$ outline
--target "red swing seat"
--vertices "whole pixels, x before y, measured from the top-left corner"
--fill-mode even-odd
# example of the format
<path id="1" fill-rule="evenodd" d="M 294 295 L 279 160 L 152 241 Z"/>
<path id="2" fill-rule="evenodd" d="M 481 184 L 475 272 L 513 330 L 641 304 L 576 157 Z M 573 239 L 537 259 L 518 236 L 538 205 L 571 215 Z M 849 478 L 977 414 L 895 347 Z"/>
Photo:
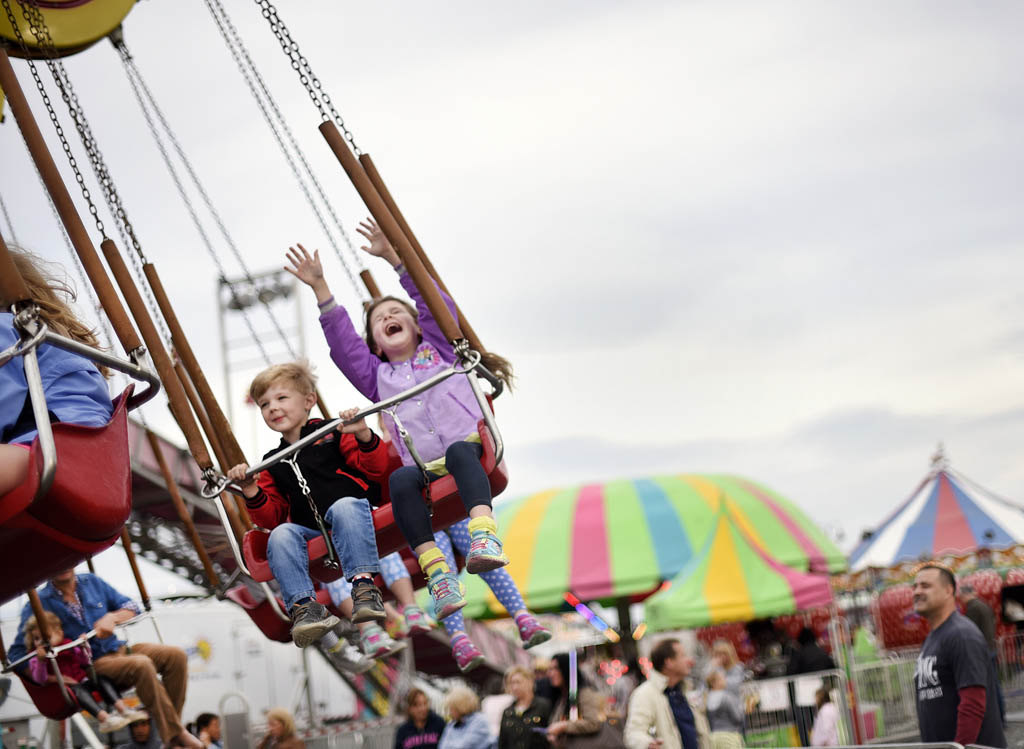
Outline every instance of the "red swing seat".
<path id="1" fill-rule="evenodd" d="M 257 600 L 245 585 L 240 585 L 228 590 L 225 595 L 229 599 L 241 607 L 266 637 L 271 640 L 284 643 L 288 643 L 292 641 L 290 633 L 290 622 L 282 620 L 274 610 L 272 605 L 267 599 Z M 320 588 L 317 592 L 317 601 L 330 608 L 331 601 L 328 592 Z M 284 603 L 279 597 L 278 602 L 282 611 L 286 609 Z"/>
<path id="2" fill-rule="evenodd" d="M 466 512 L 452 476 L 446 475 L 431 483 L 432 524 L 435 531 L 443 529 L 465 518 Z M 386 503 L 375 509 L 373 515 L 379 557 L 409 547 L 396 523 L 385 480 L 384 489 Z M 252 579 L 258 582 L 269 582 L 273 577 L 267 558 L 268 530 L 256 529 L 246 533 L 243 539 L 242 550 Z M 478 429 L 483 449 L 481 464 L 488 476 L 493 497 L 499 495 L 508 484 L 508 471 L 504 460 L 496 464 L 494 441 L 484 421 L 479 420 Z M 308 541 L 309 569 L 312 579 L 328 583 L 341 577 L 342 571 L 329 569 L 324 566 L 327 550 L 324 538 L 319 535 Z M 389 444 L 392 471 L 402 464 L 393 445 Z"/>
<path id="3" fill-rule="evenodd" d="M 0 587 L 0 603 L 8 601 L 27 589 L 111 546 L 118 538 L 131 510 L 131 471 L 127 429 L 127 402 L 135 386 L 129 385 L 117 400 L 110 421 L 103 427 L 91 427 L 59 422 L 51 425 L 57 454 L 57 468 L 53 484 L 45 496 L 34 500 L 42 470 L 42 456 L 37 437 L 31 445 L 29 474 L 23 483 L 0 498 L 0 568 L 5 572 Z"/>
<path id="4" fill-rule="evenodd" d="M 75 696 L 70 690 L 64 691 L 58 683 L 49 683 L 39 684 L 24 674 L 17 672 L 22 684 L 39 713 L 50 720 L 59 721 L 69 718 L 82 710 Z"/>

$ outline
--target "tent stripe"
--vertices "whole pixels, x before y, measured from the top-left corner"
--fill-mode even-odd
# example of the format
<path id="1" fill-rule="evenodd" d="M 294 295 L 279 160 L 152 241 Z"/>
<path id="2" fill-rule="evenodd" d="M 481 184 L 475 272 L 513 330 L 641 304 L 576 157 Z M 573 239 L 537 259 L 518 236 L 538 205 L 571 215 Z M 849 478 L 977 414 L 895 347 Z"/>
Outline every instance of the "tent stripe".
<path id="1" fill-rule="evenodd" d="M 723 511 L 719 518 L 711 548 L 711 560 L 708 566 L 703 588 L 703 594 L 707 603 L 711 621 L 718 621 L 732 618 L 751 619 L 754 614 L 750 593 L 730 526 Z"/>
<path id="2" fill-rule="evenodd" d="M 927 492 L 927 497 L 921 510 L 914 521 L 910 524 L 895 555 L 894 559 L 912 559 L 924 553 L 931 553 L 934 536 L 933 531 L 938 508 L 938 484 L 936 481 Z"/>
<path id="3" fill-rule="evenodd" d="M 828 563 L 816 544 L 805 534 L 803 530 L 780 506 L 774 499 L 754 484 L 741 479 L 740 484 L 772 510 L 782 524 L 801 547 L 807 555 L 809 569 L 828 569 Z"/>
<path id="4" fill-rule="evenodd" d="M 934 528 L 934 539 L 928 551 L 934 554 L 950 551 L 960 551 L 972 548 L 976 543 L 976 539 L 964 516 L 961 505 L 957 500 L 948 477 L 944 474 L 939 474 L 937 481 L 937 491 L 936 514 Z"/>
<path id="5" fill-rule="evenodd" d="M 613 592 L 617 596 L 624 591 L 628 594 L 644 587 L 654 589 L 662 580 L 655 548 L 657 544 L 652 542 L 651 531 L 653 527 L 648 520 L 636 486 L 632 481 L 621 480 L 605 483 L 604 488 L 604 505 L 608 538 L 608 551 Z"/>
<path id="6" fill-rule="evenodd" d="M 991 517 L 985 510 L 981 503 L 973 501 L 951 476 L 944 475 L 949 484 L 977 544 L 996 545 L 1001 546 L 1012 545 L 1015 541 L 1001 526 L 998 521 Z"/>
<path id="7" fill-rule="evenodd" d="M 608 554 L 608 537 L 604 504 L 603 487 L 599 484 L 591 484 L 580 488 L 572 524 L 572 552 L 569 590 L 586 600 L 608 596 L 612 591 L 610 562 Z"/>
<path id="8" fill-rule="evenodd" d="M 660 579 L 669 579 L 679 572 L 693 556 L 693 551 L 687 534 L 680 520 L 680 516 L 661 487 L 650 479 L 642 479 L 634 482 L 636 492 L 641 501 L 658 566 Z"/>

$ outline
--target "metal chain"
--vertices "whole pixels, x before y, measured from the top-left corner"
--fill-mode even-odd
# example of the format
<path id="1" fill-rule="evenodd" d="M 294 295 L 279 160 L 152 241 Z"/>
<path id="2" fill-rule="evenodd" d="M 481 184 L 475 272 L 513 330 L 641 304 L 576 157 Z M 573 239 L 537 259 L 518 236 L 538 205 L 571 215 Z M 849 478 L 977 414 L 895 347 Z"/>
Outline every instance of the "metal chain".
<path id="1" fill-rule="evenodd" d="M 311 490 L 306 479 L 298 466 L 297 460 L 299 453 L 297 452 L 291 456 L 282 460 L 282 462 L 288 464 L 292 469 L 299 485 L 300 490 L 307 501 L 326 543 L 328 558 L 324 563 L 325 567 L 332 569 L 340 569 L 340 564 L 338 560 L 330 534 L 312 496 Z"/>
<path id="2" fill-rule="evenodd" d="M 13 244 L 18 245 L 19 243 L 17 239 L 14 226 L 2 195 L 0 193 L 0 212 L 2 212 L 9 230 L 10 237 Z"/>
<path id="3" fill-rule="evenodd" d="M 300 52 L 298 43 L 293 40 L 288 29 L 281 20 L 275 7 L 269 0 L 254 0 L 261 10 L 262 14 L 269 24 L 283 51 L 289 59 L 291 66 L 297 73 L 303 85 L 324 121 L 333 120 L 341 130 L 346 141 L 350 143 L 357 156 L 361 154 L 352 134 L 335 108 L 332 101 L 306 59 Z"/>
<path id="4" fill-rule="evenodd" d="M 58 120 L 54 108 L 31 55 L 31 51 L 22 33 L 10 4 L 11 0 L 0 0 L 0 4 L 3 8 L 21 49 L 29 66 L 30 71 L 69 164 L 73 172 L 89 211 L 95 222 L 99 233 L 104 238 L 108 237 L 102 220 L 99 215 L 98 209 L 85 182 L 84 177 L 71 150 L 70 145 Z"/>
<path id="5" fill-rule="evenodd" d="M 136 280 L 136 284 L 144 293 L 151 318 L 155 321 L 165 345 L 171 347 L 171 336 L 141 267 L 147 260 L 120 198 L 85 113 L 63 64 L 56 56 L 57 52 L 51 35 L 41 11 L 33 0 L 26 2 L 19 1 L 22 7 L 22 13 L 46 58 L 46 63 L 67 107 L 89 159 L 95 178 L 99 183 L 109 210 L 115 218 L 115 226 L 125 248 L 133 249 L 135 254 L 128 252 Z M 66 154 L 72 159 L 69 145 L 61 130 L 59 134 Z M 85 192 L 84 180 L 75 162 L 73 166 L 78 181 Z M 97 213 L 93 213 L 105 241 L 108 237 Z M 59 127 L 52 106 L 47 105 L 52 121 Z M 86 196 L 92 213 L 96 210 L 90 196 Z M 42 83 L 33 66 L 33 74 L 39 87 Z M 5 8 L 9 8 L 9 0 L 3 0 Z M 46 95 L 41 87 L 40 92 Z"/>
<path id="6" fill-rule="evenodd" d="M 357 294 L 362 296 L 364 291 L 351 267 L 350 262 L 361 272 L 366 267 L 354 246 L 350 235 L 346 230 L 282 112 L 226 10 L 220 0 L 206 0 L 207 6 L 214 18 L 228 48 L 247 83 L 253 96 L 302 189 Z M 346 245 L 350 259 L 346 260 L 325 223 L 310 194 L 309 190 L 267 112 L 267 107 L 290 145 L 305 174 L 330 216 L 338 233 Z M 254 86 L 253 80 L 263 95 L 262 99 Z"/>
<path id="7" fill-rule="evenodd" d="M 131 63 L 131 55 L 122 43 L 117 48 L 126 66 L 127 76 L 158 149 L 206 250 L 216 266 L 221 279 L 226 280 L 227 274 L 218 254 L 214 248 L 176 169 L 157 128 L 150 110 L 151 105 L 173 141 L 176 142 L 168 127 L 166 121 L 150 95 L 148 105 L 143 90 L 149 93 L 137 70 Z M 265 363 L 269 365 L 273 362 L 257 333 L 253 322 L 245 309 L 240 308 L 246 326 Z M 187 164 L 179 144 L 175 148 Z M 279 333 L 288 346 L 287 340 L 278 327 Z M 195 182 L 199 178 L 190 170 Z M 295 358 L 294 354 L 289 345 L 289 353 Z M 276 325 L 276 318 L 270 316 Z M 210 201 L 206 195 L 208 207 Z M 211 206 L 211 212 L 216 215 Z M 251 278 L 246 270 L 246 275 Z"/>

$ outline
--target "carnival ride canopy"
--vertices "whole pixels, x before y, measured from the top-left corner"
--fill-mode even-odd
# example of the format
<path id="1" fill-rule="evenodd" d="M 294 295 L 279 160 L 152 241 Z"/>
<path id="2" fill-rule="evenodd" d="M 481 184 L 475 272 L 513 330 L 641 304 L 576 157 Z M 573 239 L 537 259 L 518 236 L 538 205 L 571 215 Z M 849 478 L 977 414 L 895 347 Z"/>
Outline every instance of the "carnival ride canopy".
<path id="1" fill-rule="evenodd" d="M 783 564 L 772 556 L 754 529 L 734 515 L 728 503 L 722 502 L 715 515 L 714 527 L 701 550 L 665 589 L 649 598 L 645 604 L 645 621 L 652 630 L 659 630 L 701 627 L 726 622 L 772 617 L 829 605 L 833 601 L 828 575 L 803 572 Z"/>
<path id="2" fill-rule="evenodd" d="M 940 458 L 936 465 L 907 499 L 873 532 L 855 548 L 850 557 L 850 569 L 856 571 L 870 567 L 885 568 L 914 559 L 928 559 L 947 554 L 966 553 L 981 547 L 998 548 L 1024 543 L 1024 509 L 1012 502 L 998 496 L 951 468 Z"/>
<path id="3" fill-rule="evenodd" d="M 762 486 L 738 476 L 687 474 L 608 482 L 546 491 L 496 505 L 497 524 L 511 563 L 507 568 L 533 610 L 557 610 L 563 605 L 566 591 L 584 600 L 643 599 L 699 559 L 716 531 L 724 507 L 733 522 L 782 564 L 800 571 L 833 572 L 845 569 L 845 556 L 795 504 Z M 506 612 L 479 577 L 466 575 L 468 617 L 503 616 Z"/>

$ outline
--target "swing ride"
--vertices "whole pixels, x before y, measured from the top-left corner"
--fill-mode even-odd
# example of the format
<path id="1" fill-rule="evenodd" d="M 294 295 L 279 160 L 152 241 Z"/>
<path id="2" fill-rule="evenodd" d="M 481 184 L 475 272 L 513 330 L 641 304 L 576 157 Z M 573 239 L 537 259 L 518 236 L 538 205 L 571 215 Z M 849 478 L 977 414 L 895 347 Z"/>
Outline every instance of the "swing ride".
<path id="1" fill-rule="evenodd" d="M 160 439 L 147 426 L 142 429 L 175 512 L 197 553 L 210 588 L 241 606 L 269 639 L 287 642 L 289 619 L 274 589 L 266 557 L 267 531 L 253 527 L 239 492 L 223 473 L 246 460 L 183 329 L 158 273 L 133 226 L 63 59 L 107 37 L 112 41 L 157 148 L 208 253 L 223 277 L 225 268 L 187 193 L 186 181 L 197 191 L 244 275 L 251 280 L 251 271 L 129 50 L 120 25 L 134 2 L 0 0 L 0 88 L 88 284 L 125 359 L 68 341 L 45 329 L 0 237 L 0 297 L 12 299 L 19 344 L 0 354 L 0 366 L 17 357 L 24 361 L 32 416 L 40 434 L 31 447 L 31 479 L 0 500 L 0 561 L 10 573 L 0 583 L 0 602 L 27 590 L 35 607 L 34 586 L 58 571 L 73 566 L 122 539 L 132 560 L 132 543 L 123 529 L 132 509 L 128 412 L 162 391 L 204 485 L 195 489 L 220 520 L 237 569 L 252 580 L 248 587 L 224 580 L 204 543 Z M 450 313 L 438 290 L 448 291 L 396 204 L 368 153 L 363 153 L 272 4 L 256 2 L 320 116 L 319 130 L 369 211 L 395 250 L 456 355 L 454 365 L 416 387 L 363 409 L 353 420 L 388 410 L 451 377 L 466 377 L 483 415 L 478 425 L 483 466 L 496 496 L 509 482 L 501 436 L 490 403 L 502 393 L 502 382 L 480 362 L 485 349 L 460 309 Z M 204 1 L 296 180 L 359 296 L 371 299 L 381 294 L 370 272 L 345 257 L 356 254 L 334 208 L 220 0 Z M 147 384 L 137 395 L 130 385 L 117 400 L 112 420 L 100 429 L 50 422 L 34 359 L 39 345 L 64 347 Z M 95 233 L 88 230 L 46 144 L 9 57 L 23 57 L 95 224 Z M 423 489 L 436 531 L 467 517 L 453 478 L 447 475 Z M 120 243 L 111 238 L 53 105 L 60 98 L 80 139 Z M 57 684 L 25 684 L 41 713 L 59 719 L 77 710 L 73 696 L 57 675 Z M 326 528 L 320 523 L 321 534 L 309 543 L 311 573 L 325 583 L 343 574 Z M 383 555 L 406 546 L 387 502 L 373 512 L 379 552 Z M 339 427 L 342 420 L 329 417 L 323 398 L 316 396 L 326 420 L 317 431 L 250 468 L 249 476 L 262 471 Z M 422 472 L 428 470 L 398 418 L 395 429 Z M 57 96 L 44 85 L 39 69 L 45 66 L 53 78 Z M 9 663 L 0 641 L 4 671 L 17 670 L 18 663 Z M 47 657 L 54 670 L 58 649 L 50 648 Z M 172 152 L 185 169 L 174 167 Z"/>

